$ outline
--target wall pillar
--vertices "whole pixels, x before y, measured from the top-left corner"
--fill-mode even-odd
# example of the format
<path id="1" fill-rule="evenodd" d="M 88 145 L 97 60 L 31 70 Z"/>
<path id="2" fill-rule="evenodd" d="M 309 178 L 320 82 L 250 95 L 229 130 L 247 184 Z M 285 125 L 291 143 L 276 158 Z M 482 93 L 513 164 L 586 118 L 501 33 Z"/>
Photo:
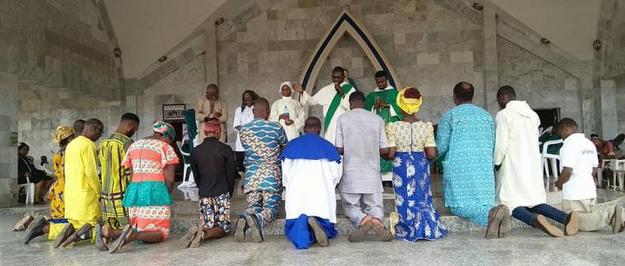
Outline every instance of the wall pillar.
<path id="1" fill-rule="evenodd" d="M 17 130 L 16 120 L 17 112 L 17 100 L 16 96 L 17 84 L 17 76 L 0 72 L 0 91 L 4 92 L 0 100 L 0 187 L 0 207 L 8 207 L 16 203 L 17 183 L 17 157 L 16 148 L 12 139 L 12 132 Z"/>
<path id="2" fill-rule="evenodd" d="M 490 113 L 495 114 L 499 109 L 496 99 L 496 94 L 499 87 L 498 74 L 498 61 L 497 38 L 497 16 L 494 10 L 486 7 L 483 11 L 483 30 L 484 52 L 484 58 L 483 62 L 484 68 L 484 98 L 485 107 Z"/>
<path id="3" fill-rule="evenodd" d="M 615 137 L 618 133 L 617 101 L 616 85 L 614 80 L 600 80 L 600 91 L 599 108 L 600 112 L 599 117 L 599 123 L 600 135 L 605 139 L 611 139 Z"/>
<path id="4" fill-rule="evenodd" d="M 207 23 L 204 33 L 205 43 L 205 81 L 207 82 L 214 83 L 219 85 L 218 68 L 217 42 L 217 29 L 214 23 Z"/>

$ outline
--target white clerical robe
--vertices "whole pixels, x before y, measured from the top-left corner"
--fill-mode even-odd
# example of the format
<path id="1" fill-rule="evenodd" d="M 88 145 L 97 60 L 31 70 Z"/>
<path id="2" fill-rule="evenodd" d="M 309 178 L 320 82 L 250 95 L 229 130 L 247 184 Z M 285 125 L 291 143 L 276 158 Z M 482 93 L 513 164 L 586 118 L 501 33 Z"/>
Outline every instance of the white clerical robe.
<path id="1" fill-rule="evenodd" d="M 295 100 L 290 97 L 283 97 L 272 104 L 271 113 L 269 120 L 274 121 L 280 123 L 285 131 L 289 141 L 299 136 L 299 131 L 305 122 L 306 116 L 301 104 L 296 100 Z M 289 125 L 286 125 L 285 120 L 280 119 L 280 115 L 285 114 L 283 113 L 288 113 L 291 120 L 293 120 L 293 124 Z"/>
<path id="2" fill-rule="evenodd" d="M 497 203 L 506 205 L 510 211 L 519 206 L 532 207 L 546 202 L 546 193 L 544 187 L 540 153 L 538 140 L 540 120 L 537 114 L 523 101 L 511 101 L 496 115 L 496 139 L 494 159 L 496 165 L 501 165 L 496 177 L 497 189 Z"/>
<path id="3" fill-rule="evenodd" d="M 329 161 L 326 159 L 317 160 L 297 159 L 286 159 L 282 162 L 283 178 L 282 182 L 285 188 L 285 203 L 286 219 L 297 219 L 301 214 L 328 219 L 332 223 L 336 223 L 336 201 L 335 188 L 340 180 L 342 173 L 342 166 L 337 162 Z"/>
<path id="4" fill-rule="evenodd" d="M 310 105 L 321 105 L 323 108 L 323 112 L 324 118 L 327 114 L 333 99 L 336 94 L 335 85 L 331 84 L 320 89 L 314 96 L 310 96 L 306 91 L 303 92 L 300 101 L 305 109 Z M 328 128 L 324 128 L 324 138 L 333 144 L 335 143 L 336 131 L 336 122 L 339 117 L 345 112 L 350 110 L 349 97 L 355 90 L 353 89 L 347 93 L 342 99 L 339 106 L 333 116 L 329 124 Z M 342 86 L 349 83 L 344 82 L 339 86 L 343 87 Z M 324 120 L 322 118 L 322 125 Z"/>

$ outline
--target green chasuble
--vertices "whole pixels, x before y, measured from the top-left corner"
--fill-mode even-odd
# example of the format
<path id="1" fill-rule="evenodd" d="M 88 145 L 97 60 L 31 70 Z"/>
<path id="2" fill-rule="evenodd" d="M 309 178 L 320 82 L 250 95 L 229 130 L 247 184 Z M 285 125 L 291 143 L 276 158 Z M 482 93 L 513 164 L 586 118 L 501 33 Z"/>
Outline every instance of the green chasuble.
<path id="1" fill-rule="evenodd" d="M 366 96 L 366 104 L 365 109 L 374 112 L 378 115 L 384 120 L 385 124 L 398 121 L 403 119 L 402 113 L 396 102 L 398 91 L 390 86 L 385 89 L 381 90 L 377 88 Z M 388 172 L 392 172 L 392 162 L 385 160 L 381 158 L 381 172 L 384 173 Z M 373 111 L 375 103 L 378 98 L 390 105 L 387 107 L 378 109 Z"/>

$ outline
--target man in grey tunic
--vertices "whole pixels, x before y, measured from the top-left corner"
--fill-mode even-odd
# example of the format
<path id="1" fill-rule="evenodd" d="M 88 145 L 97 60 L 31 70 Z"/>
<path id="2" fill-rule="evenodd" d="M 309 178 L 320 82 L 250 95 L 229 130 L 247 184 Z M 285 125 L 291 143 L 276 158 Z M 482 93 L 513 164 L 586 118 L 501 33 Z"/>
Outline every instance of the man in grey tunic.
<path id="1" fill-rule="evenodd" d="M 347 238 L 352 242 L 357 242 L 366 240 L 370 231 L 374 231 L 374 240 L 381 241 L 391 241 L 394 236 L 386 229 L 382 220 L 384 216 L 383 203 L 383 191 L 379 160 L 381 154 L 389 153 L 389 144 L 385 133 L 384 122 L 379 116 L 364 109 L 365 105 L 365 95 L 361 92 L 353 92 L 349 98 L 351 111 L 344 113 L 338 118 L 336 132 L 336 147 L 343 156 L 343 177 L 339 185 L 339 190 L 345 215 L 359 228 Z"/>

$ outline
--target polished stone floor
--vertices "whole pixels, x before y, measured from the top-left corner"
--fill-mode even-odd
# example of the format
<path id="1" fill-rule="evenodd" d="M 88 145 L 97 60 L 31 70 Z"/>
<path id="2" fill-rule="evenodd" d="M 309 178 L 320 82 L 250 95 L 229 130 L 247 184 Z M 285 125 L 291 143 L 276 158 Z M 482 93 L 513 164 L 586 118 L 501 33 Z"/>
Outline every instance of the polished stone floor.
<path id="1" fill-rule="evenodd" d="M 0 215 L 0 265 L 194 265 L 322 265 L 506 265 L 623 265 L 625 260 L 625 234 L 613 235 L 606 232 L 581 233 L 577 236 L 558 239 L 551 238 L 538 231 L 531 229 L 514 230 L 514 235 L 506 239 L 485 241 L 481 232 L 467 233 L 453 233 L 447 238 L 439 241 L 411 243 L 396 241 L 389 243 L 348 243 L 345 237 L 332 241 L 329 248 L 314 247 L 308 250 L 296 250 L 282 236 L 270 236 L 263 244 L 251 243 L 236 243 L 230 237 L 205 244 L 197 249 L 178 250 L 174 244 L 180 236 L 175 235 L 165 243 L 149 245 L 136 243 L 125 246 L 121 253 L 110 255 L 104 252 L 99 252 L 91 245 L 81 244 L 69 249 L 53 249 L 51 243 L 40 239 L 35 240 L 29 245 L 22 245 L 22 232 L 12 233 L 9 229 L 19 217 L 18 215 Z"/>

